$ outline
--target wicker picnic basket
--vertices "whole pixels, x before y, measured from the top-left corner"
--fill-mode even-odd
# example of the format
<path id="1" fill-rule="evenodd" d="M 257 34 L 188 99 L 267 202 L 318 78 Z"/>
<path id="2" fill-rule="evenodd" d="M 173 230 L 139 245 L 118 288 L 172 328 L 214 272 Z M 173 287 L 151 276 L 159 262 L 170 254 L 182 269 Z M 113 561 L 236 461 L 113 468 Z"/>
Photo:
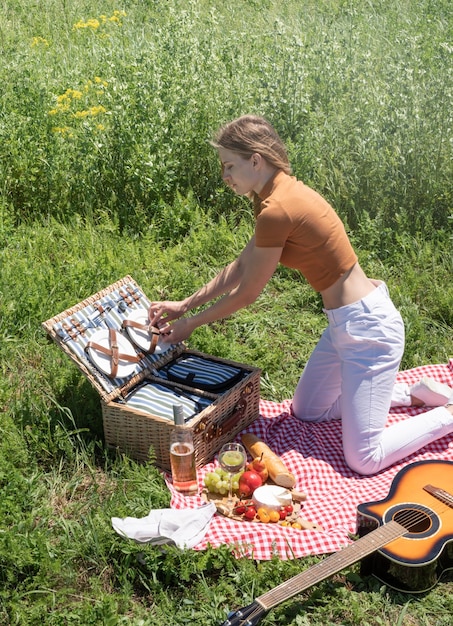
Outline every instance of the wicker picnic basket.
<path id="1" fill-rule="evenodd" d="M 144 340 L 137 330 L 127 325 L 129 320 L 145 315 L 150 303 L 143 291 L 129 275 L 43 323 L 43 327 L 50 337 L 71 359 L 87 378 L 100 395 L 105 441 L 108 447 L 116 449 L 139 461 L 153 460 L 160 469 L 170 470 L 169 447 L 173 421 L 170 403 L 184 402 L 185 427 L 192 430 L 195 445 L 196 463 L 198 468 L 210 461 L 223 444 L 231 440 L 259 415 L 260 373 L 258 368 L 187 349 L 184 344 L 174 345 L 164 351 L 146 352 L 145 346 L 129 341 L 131 337 Z M 195 363 L 199 371 L 181 379 L 170 376 L 171 370 L 185 367 L 186 363 Z M 204 372 L 208 380 L 212 371 L 228 378 L 224 382 L 213 384 L 202 383 Z M 117 364 L 119 347 L 119 369 L 114 369 L 111 345 L 115 347 Z M 130 334 L 132 329 L 137 335 Z"/>

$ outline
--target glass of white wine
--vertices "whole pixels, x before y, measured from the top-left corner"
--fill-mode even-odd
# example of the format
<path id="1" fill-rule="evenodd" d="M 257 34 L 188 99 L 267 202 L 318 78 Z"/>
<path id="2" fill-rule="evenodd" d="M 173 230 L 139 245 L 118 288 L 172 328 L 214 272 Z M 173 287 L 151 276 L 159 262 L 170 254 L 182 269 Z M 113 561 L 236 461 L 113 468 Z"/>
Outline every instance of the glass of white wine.
<path id="1" fill-rule="evenodd" d="M 232 442 L 224 445 L 219 452 L 219 461 L 221 468 L 227 472 L 229 477 L 228 484 L 228 498 L 227 502 L 231 505 L 233 503 L 232 488 L 232 483 L 233 475 L 241 471 L 245 466 L 247 457 L 245 448 L 239 443 Z"/>

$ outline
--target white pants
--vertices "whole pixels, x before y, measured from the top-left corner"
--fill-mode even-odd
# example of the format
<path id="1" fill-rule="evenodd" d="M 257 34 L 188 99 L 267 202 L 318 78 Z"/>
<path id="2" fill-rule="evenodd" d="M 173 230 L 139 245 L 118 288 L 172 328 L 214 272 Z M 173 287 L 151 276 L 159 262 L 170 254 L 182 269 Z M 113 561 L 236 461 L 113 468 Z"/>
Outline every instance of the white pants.
<path id="1" fill-rule="evenodd" d="M 344 456 L 349 467 L 360 474 L 373 474 L 412 454 L 429 443 L 453 431 L 453 417 L 445 407 L 439 407 L 387 428 L 386 423 L 390 407 L 398 403 L 397 398 L 401 398 L 401 388 L 395 388 L 395 381 L 404 349 L 404 326 L 401 316 L 392 303 L 385 283 L 375 281 L 376 289 L 358 302 L 332 310 L 325 310 L 329 323 L 307 363 L 295 391 L 292 403 L 293 415 L 304 421 L 319 422 L 342 418 L 342 433 Z"/>

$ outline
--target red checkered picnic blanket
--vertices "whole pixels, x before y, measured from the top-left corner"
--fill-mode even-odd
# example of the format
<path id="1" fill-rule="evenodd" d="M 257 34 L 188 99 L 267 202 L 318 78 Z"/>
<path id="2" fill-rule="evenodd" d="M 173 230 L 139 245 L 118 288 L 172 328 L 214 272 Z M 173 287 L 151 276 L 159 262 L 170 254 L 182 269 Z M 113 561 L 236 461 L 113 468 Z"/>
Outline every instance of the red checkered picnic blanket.
<path id="1" fill-rule="evenodd" d="M 289 559 L 335 552 L 353 541 L 349 535 L 357 533 L 357 504 L 381 500 L 387 496 L 393 479 L 403 467 L 416 461 L 433 459 L 453 460 L 453 433 L 431 444 L 412 456 L 374 476 L 360 476 L 346 466 L 342 452 L 340 420 L 319 424 L 304 423 L 291 416 L 289 400 L 278 403 L 260 400 L 260 416 L 246 429 L 262 438 L 282 459 L 297 480 L 296 488 L 308 495 L 300 515 L 321 526 L 324 530 L 300 530 L 273 524 L 231 520 L 217 513 L 211 521 L 205 539 L 194 548 L 201 551 L 209 545 L 216 548 L 223 544 L 229 544 L 236 555 L 261 560 L 270 560 L 275 554 L 282 559 Z M 447 364 L 427 365 L 398 373 L 398 382 L 415 383 L 424 375 L 453 386 L 453 358 Z M 167 481 L 171 494 L 171 508 L 194 508 L 204 502 L 201 496 L 185 497 L 173 490 L 171 482 Z M 392 409 L 388 423 L 394 423 L 426 410 L 407 407 Z M 219 464 L 216 459 L 199 470 L 198 475 L 201 487 L 206 473 L 214 470 Z M 240 435 L 235 439 L 240 441 Z"/>

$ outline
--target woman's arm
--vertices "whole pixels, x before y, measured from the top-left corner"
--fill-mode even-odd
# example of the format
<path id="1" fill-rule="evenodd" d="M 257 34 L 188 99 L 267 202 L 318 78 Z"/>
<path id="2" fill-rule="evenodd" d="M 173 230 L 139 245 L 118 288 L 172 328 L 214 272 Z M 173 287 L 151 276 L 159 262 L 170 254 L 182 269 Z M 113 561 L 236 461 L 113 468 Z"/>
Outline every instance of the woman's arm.
<path id="1" fill-rule="evenodd" d="M 187 312 L 204 304 L 228 292 L 239 283 L 241 278 L 242 268 L 247 265 L 247 260 L 250 253 L 254 246 L 254 235 L 238 257 L 231 263 L 223 269 L 211 280 L 193 294 L 180 301 L 160 301 L 152 302 L 149 308 L 149 317 L 151 325 L 162 325 L 164 321 L 168 322 L 178 318 Z"/>
<path id="2" fill-rule="evenodd" d="M 236 259 L 217 274 L 217 276 L 202 287 L 195 293 L 184 300 L 186 308 L 186 312 L 207 303 L 215 298 L 228 292 L 239 284 L 243 272 L 249 261 L 249 257 L 255 245 L 255 237 L 253 236 L 240 254 Z"/>
<path id="3" fill-rule="evenodd" d="M 177 343 L 187 338 L 197 327 L 228 316 L 240 309 L 247 306 L 256 300 L 275 271 L 281 256 L 282 248 L 278 247 L 268 248 L 256 247 L 254 236 L 239 257 L 221 272 L 215 278 L 185 301 L 190 303 L 190 308 L 196 307 L 209 301 L 219 295 L 224 294 L 220 299 L 202 311 L 190 317 L 182 318 L 171 324 L 160 324 L 161 331 L 168 334 L 168 342 Z M 168 322 L 166 317 L 162 322 Z"/>

